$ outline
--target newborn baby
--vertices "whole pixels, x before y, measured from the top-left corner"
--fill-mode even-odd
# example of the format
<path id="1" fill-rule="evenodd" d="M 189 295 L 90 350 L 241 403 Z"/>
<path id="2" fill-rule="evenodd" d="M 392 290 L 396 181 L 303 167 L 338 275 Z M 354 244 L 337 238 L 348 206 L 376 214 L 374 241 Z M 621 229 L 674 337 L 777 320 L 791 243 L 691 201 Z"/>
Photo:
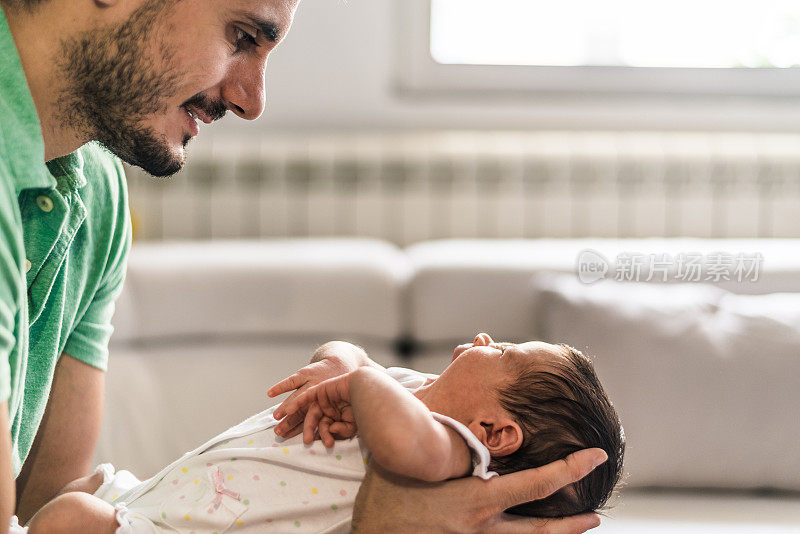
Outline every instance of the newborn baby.
<path id="1" fill-rule="evenodd" d="M 369 460 L 396 474 L 431 482 L 470 475 L 486 478 L 546 464 L 588 447 L 603 448 L 609 459 L 582 480 L 564 488 L 545 499 L 515 507 L 509 512 L 540 517 L 556 517 L 598 510 L 606 503 L 620 477 L 625 439 L 617 416 L 587 358 L 571 347 L 538 342 L 520 344 L 494 343 L 487 334 L 479 334 L 473 343 L 456 347 L 451 363 L 439 377 L 399 368 L 383 369 L 357 347 L 337 341 L 336 354 L 349 353 L 352 361 L 325 359 L 326 346 L 319 348 L 324 356 L 270 389 L 270 396 L 296 390 L 284 403 L 250 418 L 180 458 L 143 483 L 125 471 L 114 474 L 111 466 L 101 466 L 97 474 L 74 482 L 31 519 L 29 534 L 98 532 L 111 534 L 176 532 L 190 534 L 236 532 L 349 532 L 354 500 Z"/>

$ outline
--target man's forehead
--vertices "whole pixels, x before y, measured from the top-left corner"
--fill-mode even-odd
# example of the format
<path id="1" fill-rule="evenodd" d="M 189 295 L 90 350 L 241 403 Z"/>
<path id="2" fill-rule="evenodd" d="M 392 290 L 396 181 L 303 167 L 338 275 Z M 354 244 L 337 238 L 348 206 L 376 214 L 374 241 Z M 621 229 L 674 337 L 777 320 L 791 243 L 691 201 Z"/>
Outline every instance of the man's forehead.
<path id="1" fill-rule="evenodd" d="M 224 3 L 228 9 L 253 14 L 268 20 L 288 25 L 292 19 L 299 0 L 236 0 Z"/>

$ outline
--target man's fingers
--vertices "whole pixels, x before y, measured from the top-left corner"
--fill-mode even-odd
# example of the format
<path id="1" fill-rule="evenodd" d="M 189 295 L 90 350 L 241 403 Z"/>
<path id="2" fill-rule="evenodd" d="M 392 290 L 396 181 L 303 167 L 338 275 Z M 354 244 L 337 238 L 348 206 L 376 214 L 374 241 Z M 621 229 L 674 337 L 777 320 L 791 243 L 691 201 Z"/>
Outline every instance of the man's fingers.
<path id="1" fill-rule="evenodd" d="M 504 514 L 500 515 L 500 521 L 485 531 L 492 534 L 581 534 L 600 525 L 599 515 L 591 513 L 556 519 L 544 519 Z"/>
<path id="2" fill-rule="evenodd" d="M 606 460 L 607 456 L 603 450 L 594 448 L 582 450 L 572 454 L 565 458 L 538 468 L 519 471 L 505 475 L 491 482 L 497 485 L 496 489 L 492 493 L 499 512 L 513 506 L 534 500 L 542 499 L 554 493 L 563 487 L 581 479 Z"/>
<path id="3" fill-rule="evenodd" d="M 274 397 L 286 392 L 296 389 L 304 384 L 306 380 L 297 373 L 296 373 L 275 384 L 269 389 L 267 393 L 268 397 Z"/>

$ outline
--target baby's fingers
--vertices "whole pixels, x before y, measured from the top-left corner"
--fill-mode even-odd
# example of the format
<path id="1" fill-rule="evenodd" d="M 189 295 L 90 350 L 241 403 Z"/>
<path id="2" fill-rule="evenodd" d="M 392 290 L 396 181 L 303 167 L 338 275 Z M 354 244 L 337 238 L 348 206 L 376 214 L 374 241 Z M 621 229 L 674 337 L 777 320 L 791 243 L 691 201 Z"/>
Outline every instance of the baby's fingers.
<path id="1" fill-rule="evenodd" d="M 303 427 L 303 442 L 306 444 L 311 444 L 314 440 L 314 435 L 320 420 L 324 416 L 318 404 L 314 403 L 310 407 L 306 415 Z"/>
<path id="2" fill-rule="evenodd" d="M 325 417 L 320 420 L 318 430 L 321 439 L 323 443 L 326 447 L 330 448 L 334 446 L 334 439 L 332 435 L 330 430 L 332 427 L 330 418 Z"/>
<path id="3" fill-rule="evenodd" d="M 277 428 L 275 433 L 279 436 L 284 439 L 288 439 L 296 436 L 302 433 L 303 429 L 303 420 L 301 420 L 300 423 L 288 428 L 287 430 L 282 429 L 278 430 Z"/>
<path id="4" fill-rule="evenodd" d="M 338 436 L 340 439 L 344 439 L 352 437 L 356 435 L 357 429 L 356 424 L 342 421 L 338 421 L 331 424 L 329 428 L 329 432 L 334 435 Z"/>
<path id="5" fill-rule="evenodd" d="M 305 384 L 306 379 L 298 373 L 296 373 L 275 384 L 269 389 L 267 393 L 268 397 L 274 397 L 279 395 L 296 389 Z"/>
<path id="6" fill-rule="evenodd" d="M 307 390 L 293 398 L 291 396 L 273 412 L 273 417 L 276 419 L 280 419 L 285 416 L 293 414 L 315 401 L 315 396 L 307 394 L 311 390 Z"/>
<path id="7" fill-rule="evenodd" d="M 297 433 L 291 434 L 297 427 L 301 427 L 305 417 L 305 411 L 299 411 L 285 417 L 274 429 L 276 434 L 285 438 L 291 437 L 298 434 Z"/>

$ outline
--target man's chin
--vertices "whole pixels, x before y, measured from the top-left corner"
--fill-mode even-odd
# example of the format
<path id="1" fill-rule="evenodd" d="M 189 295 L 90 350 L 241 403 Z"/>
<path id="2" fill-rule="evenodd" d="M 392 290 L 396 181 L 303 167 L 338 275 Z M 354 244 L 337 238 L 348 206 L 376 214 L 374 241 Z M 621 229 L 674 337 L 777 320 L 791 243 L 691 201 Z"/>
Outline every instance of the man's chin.
<path id="1" fill-rule="evenodd" d="M 174 175 L 182 169 L 185 163 L 185 153 L 181 148 L 178 155 L 171 151 L 161 154 L 143 154 L 134 161 L 128 161 L 127 163 L 141 168 L 149 174 L 155 177 L 168 177 Z"/>
<path id="2" fill-rule="evenodd" d="M 176 174 L 183 168 L 185 161 L 183 158 L 169 163 L 168 165 L 154 165 L 150 163 L 145 163 L 141 165 L 137 165 L 149 174 L 155 177 L 170 177 Z"/>
<path id="3" fill-rule="evenodd" d="M 169 177 L 180 171 L 185 164 L 186 154 L 185 148 L 192 136 L 185 136 L 179 146 L 173 146 L 164 138 L 151 133 L 137 132 L 122 146 L 111 146 L 102 142 L 109 150 L 125 162 L 133 166 L 139 167 L 149 174 L 156 177 Z"/>

